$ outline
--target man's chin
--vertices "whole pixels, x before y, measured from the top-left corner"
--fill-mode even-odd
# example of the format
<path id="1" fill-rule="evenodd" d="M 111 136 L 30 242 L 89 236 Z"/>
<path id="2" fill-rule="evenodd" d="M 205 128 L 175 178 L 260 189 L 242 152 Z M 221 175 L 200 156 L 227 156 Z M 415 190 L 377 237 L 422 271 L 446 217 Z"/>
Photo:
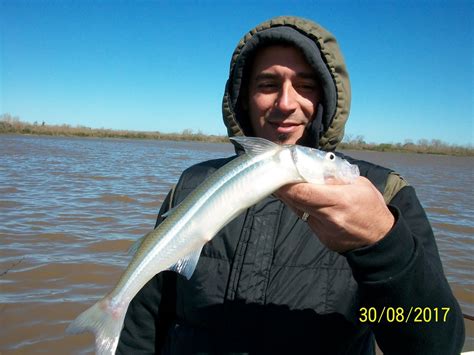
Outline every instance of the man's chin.
<path id="1" fill-rule="evenodd" d="M 281 144 L 286 144 L 290 137 L 289 138 L 289 134 L 283 133 L 277 133 L 276 142 L 276 143 Z"/>
<path id="2" fill-rule="evenodd" d="M 294 135 L 282 133 L 278 133 L 273 141 L 276 143 L 281 144 L 293 144 L 304 145 L 308 145 L 308 139 L 307 134 L 297 138 Z"/>
<path id="3" fill-rule="evenodd" d="M 266 139 L 278 144 L 298 144 L 297 142 L 302 139 L 298 136 L 300 135 L 290 133 L 274 131 L 270 132 L 266 131 L 268 132 L 261 132 L 261 134 L 256 135 Z"/>

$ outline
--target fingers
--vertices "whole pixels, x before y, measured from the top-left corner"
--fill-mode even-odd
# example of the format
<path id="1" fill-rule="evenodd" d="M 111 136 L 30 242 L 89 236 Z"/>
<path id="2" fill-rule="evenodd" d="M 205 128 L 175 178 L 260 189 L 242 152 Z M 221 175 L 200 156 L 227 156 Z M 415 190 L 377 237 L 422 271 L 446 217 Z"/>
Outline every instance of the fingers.
<path id="1" fill-rule="evenodd" d="M 333 205 L 336 201 L 338 193 L 335 189 L 343 185 L 315 185 L 307 183 L 298 183 L 300 184 L 285 185 L 277 191 L 276 195 L 286 203 L 292 204 L 296 208 L 303 209 L 304 206 L 323 207 Z"/>
<path id="2" fill-rule="evenodd" d="M 393 227 L 394 217 L 387 207 L 381 194 L 371 182 L 365 178 L 360 177 L 352 184 L 341 184 L 335 180 L 326 185 L 317 185 L 302 183 L 285 186 L 279 189 L 275 195 L 296 212 L 299 217 L 306 220 L 309 226 L 323 243 L 329 248 L 336 251 L 344 251 L 374 243 L 381 239 Z"/>
<path id="3" fill-rule="evenodd" d="M 357 206 L 380 205 L 385 207 L 385 203 L 381 194 L 370 181 L 360 176 L 353 184 L 340 184 L 340 183 L 324 185 L 315 185 L 307 183 L 303 183 L 287 185 L 279 189 L 276 196 L 293 209 L 297 211 L 305 211 L 313 215 L 330 215 L 342 210 L 347 211 L 353 211 Z"/>
<path id="4" fill-rule="evenodd" d="M 311 206 L 315 208 L 319 208 L 333 206 L 341 203 L 341 199 L 347 198 L 349 199 L 357 193 L 374 193 L 375 187 L 365 177 L 360 177 L 352 184 L 345 184 L 338 180 L 332 179 L 328 181 L 326 185 L 317 185 L 306 183 L 302 183 L 286 185 L 279 189 L 275 194 L 278 198 L 282 199 L 285 203 L 291 204 L 296 208 L 304 210 L 304 206 Z"/>

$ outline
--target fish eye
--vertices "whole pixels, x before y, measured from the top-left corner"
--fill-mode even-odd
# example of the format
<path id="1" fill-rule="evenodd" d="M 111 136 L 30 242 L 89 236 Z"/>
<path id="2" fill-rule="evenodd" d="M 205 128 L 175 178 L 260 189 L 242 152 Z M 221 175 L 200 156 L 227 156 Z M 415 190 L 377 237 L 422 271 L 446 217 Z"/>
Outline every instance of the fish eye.
<path id="1" fill-rule="evenodd" d="M 326 156 L 327 159 L 333 161 L 331 160 L 335 160 L 335 156 L 336 157 L 334 153 L 328 153 Z"/>

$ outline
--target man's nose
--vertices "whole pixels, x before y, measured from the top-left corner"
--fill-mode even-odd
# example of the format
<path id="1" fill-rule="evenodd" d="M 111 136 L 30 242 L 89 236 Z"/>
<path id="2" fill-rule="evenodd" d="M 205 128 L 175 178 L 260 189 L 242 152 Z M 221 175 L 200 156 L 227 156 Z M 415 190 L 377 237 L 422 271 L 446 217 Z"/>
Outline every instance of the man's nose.
<path id="1" fill-rule="evenodd" d="M 283 112 L 291 112 L 295 110 L 297 106 L 297 93 L 293 86 L 290 82 L 285 82 L 282 86 L 278 97 L 275 104 L 278 109 Z"/>

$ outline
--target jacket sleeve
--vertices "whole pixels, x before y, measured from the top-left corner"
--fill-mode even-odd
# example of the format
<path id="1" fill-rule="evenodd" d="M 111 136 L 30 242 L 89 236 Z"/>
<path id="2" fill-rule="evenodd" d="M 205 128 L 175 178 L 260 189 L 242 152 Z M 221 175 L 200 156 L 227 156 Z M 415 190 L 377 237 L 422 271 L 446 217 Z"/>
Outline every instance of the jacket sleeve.
<path id="1" fill-rule="evenodd" d="M 373 330 L 378 344 L 384 354 L 460 354 L 464 340 L 464 324 L 461 310 L 451 290 L 444 273 L 431 226 L 412 186 L 406 186 L 390 202 L 389 207 L 396 219 L 395 225 L 383 239 L 374 245 L 348 252 L 346 256 L 359 287 L 360 296 L 359 322 L 369 323 Z"/>
<path id="2" fill-rule="evenodd" d="M 116 354 L 153 354 L 158 353 L 163 346 L 167 336 L 169 328 L 175 319 L 176 277 L 175 273 L 170 271 L 164 271 L 152 278 L 137 294 L 130 303 L 125 317 L 124 324 L 117 347 Z M 162 214 L 168 210 L 170 198 L 172 193 L 170 192 L 163 203 L 159 213 L 155 228 L 163 221 Z"/>

